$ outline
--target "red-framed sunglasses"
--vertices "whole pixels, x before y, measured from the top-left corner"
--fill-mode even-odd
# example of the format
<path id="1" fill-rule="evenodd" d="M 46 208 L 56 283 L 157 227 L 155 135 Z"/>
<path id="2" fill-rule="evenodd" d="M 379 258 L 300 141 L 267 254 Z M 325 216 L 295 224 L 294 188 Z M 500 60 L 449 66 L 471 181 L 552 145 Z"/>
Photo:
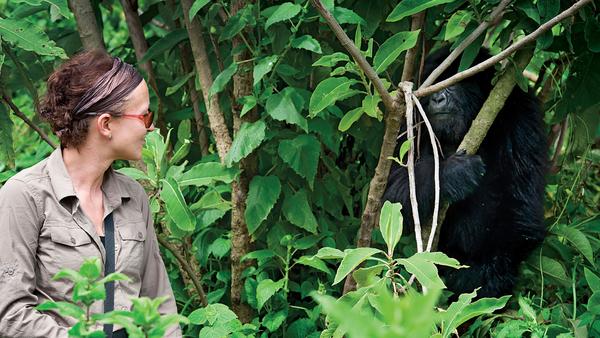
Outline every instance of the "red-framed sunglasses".
<path id="1" fill-rule="evenodd" d="M 152 126 L 153 120 L 153 112 L 148 110 L 147 113 L 139 115 L 135 114 L 120 114 L 114 113 L 113 117 L 121 117 L 137 119 L 141 120 L 144 124 L 145 128 L 148 129 Z M 95 113 L 87 113 L 83 115 L 85 116 L 97 116 L 101 114 L 102 113 L 97 113 L 93 112 Z"/>

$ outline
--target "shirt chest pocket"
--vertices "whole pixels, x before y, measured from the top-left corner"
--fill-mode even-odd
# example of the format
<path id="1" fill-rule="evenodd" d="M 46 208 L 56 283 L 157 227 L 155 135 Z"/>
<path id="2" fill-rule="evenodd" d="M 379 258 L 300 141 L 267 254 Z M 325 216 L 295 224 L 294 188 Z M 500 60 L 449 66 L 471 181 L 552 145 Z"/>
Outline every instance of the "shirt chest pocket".
<path id="1" fill-rule="evenodd" d="M 117 227 L 117 231 L 120 241 L 120 247 L 117 251 L 117 270 L 125 273 L 131 276 L 140 272 L 144 261 L 144 249 L 146 238 L 146 222 L 126 222 L 124 224 Z"/>
<path id="2" fill-rule="evenodd" d="M 100 257 L 100 252 L 87 232 L 78 227 L 55 226 L 46 228 L 49 234 L 49 240 L 43 247 L 40 253 L 55 261 L 56 269 L 67 268 L 78 270 L 80 266 L 86 258 L 95 257 Z"/>

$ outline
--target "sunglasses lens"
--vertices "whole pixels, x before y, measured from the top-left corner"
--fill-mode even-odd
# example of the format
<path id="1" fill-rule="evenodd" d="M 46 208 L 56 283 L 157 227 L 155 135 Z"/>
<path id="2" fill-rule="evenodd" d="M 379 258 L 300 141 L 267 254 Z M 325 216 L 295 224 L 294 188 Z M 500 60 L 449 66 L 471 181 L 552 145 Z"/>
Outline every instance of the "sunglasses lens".
<path id="1" fill-rule="evenodd" d="M 144 123 L 146 128 L 150 128 L 153 122 L 153 112 L 149 111 L 144 117 Z"/>

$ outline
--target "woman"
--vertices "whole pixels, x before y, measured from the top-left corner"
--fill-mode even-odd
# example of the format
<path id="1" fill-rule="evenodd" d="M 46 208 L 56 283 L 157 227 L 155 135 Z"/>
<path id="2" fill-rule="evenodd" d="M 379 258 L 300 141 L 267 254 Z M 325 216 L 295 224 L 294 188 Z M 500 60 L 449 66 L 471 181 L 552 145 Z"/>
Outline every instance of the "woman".
<path id="1" fill-rule="evenodd" d="M 161 258 L 145 191 L 137 182 L 113 170 L 110 166 L 115 159 L 140 160 L 146 133 L 153 130 L 152 113 L 148 111 L 149 95 L 146 83 L 137 71 L 130 65 L 99 51 L 90 51 L 77 55 L 66 62 L 49 77 L 46 94 L 40 113 L 50 124 L 60 140 L 61 146 L 46 159 L 14 176 L 0 190 L 0 312 L 0 337 L 67 337 L 67 331 L 74 322 L 71 317 L 63 317 L 54 312 L 39 312 L 34 307 L 47 300 L 62 301 L 71 300 L 72 284 L 64 280 L 52 281 L 52 276 L 62 268 L 78 269 L 85 258 L 97 256 L 104 262 L 114 256 L 115 270 L 131 278 L 131 282 L 114 282 L 114 310 L 127 310 L 131 308 L 131 297 L 150 297 L 169 296 L 160 308 L 161 313 L 177 313 L 176 305 L 163 262 Z M 113 217 L 114 235 L 114 255 L 107 255 L 103 240 L 106 221 Z M 172 327 L 166 337 L 181 337 L 179 327 Z M 103 304 L 97 302 L 91 310 L 95 313 L 103 312 Z M 112 337 L 127 336 L 123 330 L 117 330 Z"/>

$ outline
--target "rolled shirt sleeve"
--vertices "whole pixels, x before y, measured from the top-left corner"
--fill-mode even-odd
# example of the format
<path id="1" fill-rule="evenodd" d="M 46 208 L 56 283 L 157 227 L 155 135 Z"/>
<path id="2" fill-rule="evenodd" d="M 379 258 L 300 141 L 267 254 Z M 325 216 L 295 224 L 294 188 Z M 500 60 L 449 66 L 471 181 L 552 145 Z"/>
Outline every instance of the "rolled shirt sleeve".
<path id="1" fill-rule="evenodd" d="M 41 211 L 37 208 L 42 204 L 38 197 L 28 186 L 25 182 L 15 179 L 10 179 L 0 190 L 0 296 L 0 337 L 33 337 L 60 338 L 68 336 L 68 328 L 59 325 L 52 316 L 37 311 L 35 307 L 38 303 L 38 298 L 34 293 L 36 289 L 36 274 L 37 270 L 36 253 L 41 222 Z"/>

